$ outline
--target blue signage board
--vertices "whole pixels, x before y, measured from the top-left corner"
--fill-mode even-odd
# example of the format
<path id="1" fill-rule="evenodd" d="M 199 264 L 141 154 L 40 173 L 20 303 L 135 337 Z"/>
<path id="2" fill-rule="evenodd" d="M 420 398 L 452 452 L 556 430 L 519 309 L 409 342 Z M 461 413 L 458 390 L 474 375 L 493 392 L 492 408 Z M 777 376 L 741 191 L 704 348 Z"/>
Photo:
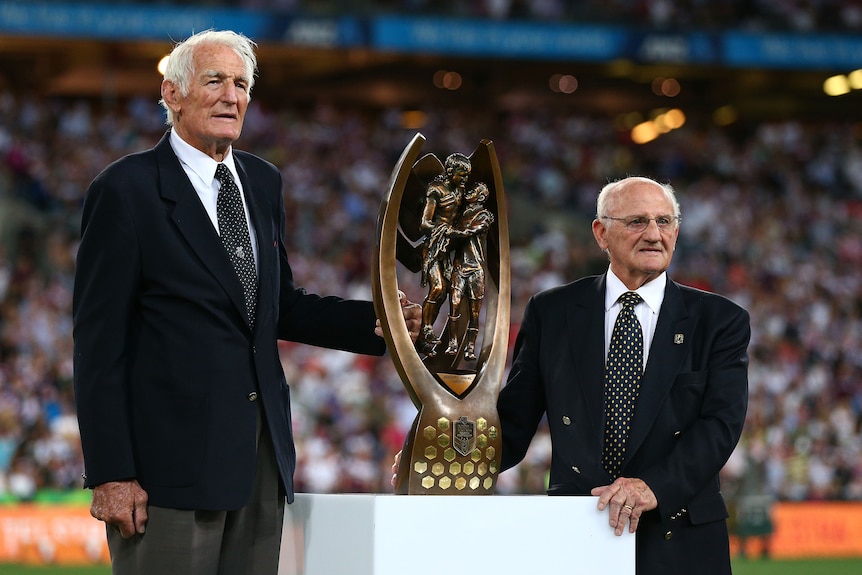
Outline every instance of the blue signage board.
<path id="1" fill-rule="evenodd" d="M 849 70 L 862 68 L 862 37 L 858 36 L 820 35 L 816 34 L 774 34 L 727 32 L 722 37 L 722 63 L 728 66 L 794 69 L 826 69 Z"/>
<path id="2" fill-rule="evenodd" d="M 582 25 L 561 25 L 545 23 L 511 21 L 505 22 L 480 20 L 421 17 L 380 16 L 372 19 L 370 25 L 370 48 L 413 53 L 418 52 L 467 56 L 524 58 L 555 60 L 566 59 L 592 61 L 604 61 L 626 56 L 629 33 L 622 27 Z"/>
<path id="3" fill-rule="evenodd" d="M 691 63 L 714 64 L 718 62 L 720 57 L 718 36 L 713 34 L 687 32 L 677 33 L 656 32 L 652 33 L 633 34 L 632 50 L 630 56 L 638 62 L 651 63 Z"/>
<path id="4" fill-rule="evenodd" d="M 121 40 L 147 40 L 178 41 L 205 29 L 232 29 L 257 41 L 320 47 L 364 47 L 382 51 L 516 59 L 591 61 L 600 62 L 623 58 L 645 63 L 677 63 L 784 69 L 850 70 L 862 67 L 862 36 L 840 35 L 746 32 L 650 31 L 640 27 L 526 21 L 386 15 L 318 17 L 259 10 L 152 4 L 103 4 L 0 0 L 0 34 Z"/>
<path id="5" fill-rule="evenodd" d="M 323 18 L 317 17 L 299 17 L 286 18 L 284 32 L 276 39 L 288 44 L 315 47 L 340 47 L 363 46 L 367 43 L 367 32 L 360 19 L 353 17 Z"/>
<path id="6" fill-rule="evenodd" d="M 230 29 L 248 36 L 256 41 L 273 37 L 285 29 L 284 20 L 269 13 L 235 9 L 221 8 L 163 6 L 125 4 L 121 5 L 76 3 L 12 2 L 0 2 L 0 34 L 39 35 L 58 37 L 141 40 L 148 39 L 179 41 L 197 32 L 212 28 L 217 29 Z"/>

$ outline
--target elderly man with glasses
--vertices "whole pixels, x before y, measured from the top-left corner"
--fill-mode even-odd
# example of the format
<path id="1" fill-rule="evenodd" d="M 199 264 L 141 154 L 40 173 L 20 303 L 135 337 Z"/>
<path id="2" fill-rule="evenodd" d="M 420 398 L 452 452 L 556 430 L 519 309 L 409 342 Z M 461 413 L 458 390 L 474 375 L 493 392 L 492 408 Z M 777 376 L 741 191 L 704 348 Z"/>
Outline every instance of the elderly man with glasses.
<path id="1" fill-rule="evenodd" d="M 609 256 L 608 272 L 539 293 L 529 301 L 515 346 L 513 366 L 498 403 L 503 439 L 503 469 L 512 467 L 523 459 L 541 420 L 547 417 L 553 445 L 549 495 L 598 495 L 598 508 L 609 513 L 609 524 L 618 536 L 636 533 L 636 567 L 638 575 L 686 575 L 693 572 L 714 575 L 731 575 L 726 506 L 719 488 L 719 473 L 739 440 L 747 410 L 749 313 L 724 297 L 675 283 L 667 275 L 680 230 L 680 210 L 672 187 L 647 178 L 631 177 L 607 184 L 600 192 L 592 228 L 596 242 Z"/>

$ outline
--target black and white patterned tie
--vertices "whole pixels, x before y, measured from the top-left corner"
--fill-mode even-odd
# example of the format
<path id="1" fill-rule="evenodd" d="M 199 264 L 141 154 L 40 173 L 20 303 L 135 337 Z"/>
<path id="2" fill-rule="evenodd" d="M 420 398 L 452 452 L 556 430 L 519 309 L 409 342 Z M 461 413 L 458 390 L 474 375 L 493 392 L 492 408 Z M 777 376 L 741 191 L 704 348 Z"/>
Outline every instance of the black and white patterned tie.
<path id="1" fill-rule="evenodd" d="M 643 338 L 641 326 L 634 312 L 634 307 L 643 300 L 639 294 L 630 291 L 621 295 L 619 300 L 623 306 L 617 317 L 613 330 L 606 363 L 605 396 L 605 436 L 603 458 L 603 466 L 614 480 L 618 475 L 625 455 L 626 443 L 643 370 Z"/>
<path id="2" fill-rule="evenodd" d="M 220 181 L 220 189 L 217 199 L 217 215 L 220 237 L 242 285 L 250 326 L 254 325 L 256 308 L 257 292 L 257 276 L 247 221 L 239 189 L 235 183 L 229 170 L 224 163 L 218 163 L 215 177 Z"/>

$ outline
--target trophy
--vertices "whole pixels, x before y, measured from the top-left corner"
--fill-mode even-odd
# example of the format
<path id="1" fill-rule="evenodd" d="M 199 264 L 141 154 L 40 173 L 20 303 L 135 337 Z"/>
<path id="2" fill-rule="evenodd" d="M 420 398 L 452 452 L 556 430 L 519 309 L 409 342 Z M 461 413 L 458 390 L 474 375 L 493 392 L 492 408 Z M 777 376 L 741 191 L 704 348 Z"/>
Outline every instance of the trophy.
<path id="1" fill-rule="evenodd" d="M 484 139 L 470 156 L 453 152 L 442 162 L 431 153 L 416 161 L 425 138 L 417 133 L 403 152 L 390 177 L 388 190 L 380 206 L 372 278 L 374 305 L 393 363 L 418 411 L 403 448 L 396 476 L 396 494 L 492 494 L 500 468 L 502 438 L 496 404 L 504 373 L 508 343 L 511 290 L 510 285 L 508 225 L 501 173 L 492 142 Z M 406 329 L 400 307 L 397 262 L 427 291 L 422 306 L 422 328 L 415 344 Z"/>

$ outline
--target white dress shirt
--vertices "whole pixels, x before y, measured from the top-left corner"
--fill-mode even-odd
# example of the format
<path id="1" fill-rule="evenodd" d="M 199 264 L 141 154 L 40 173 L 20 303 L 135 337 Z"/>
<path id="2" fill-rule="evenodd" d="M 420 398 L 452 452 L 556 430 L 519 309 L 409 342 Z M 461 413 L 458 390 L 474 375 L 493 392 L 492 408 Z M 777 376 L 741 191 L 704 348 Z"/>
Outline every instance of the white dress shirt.
<path id="1" fill-rule="evenodd" d="M 220 183 L 216 180 L 215 175 L 218 164 L 214 159 L 187 143 L 174 130 L 170 131 L 170 143 L 182 166 L 193 186 L 217 233 L 219 229 L 217 217 L 217 199 L 220 187 Z M 240 190 L 249 231 L 256 267 L 259 274 L 258 244 L 244 192 L 230 148 L 223 161 L 228 168 L 237 186 Z"/>
<path id="2" fill-rule="evenodd" d="M 643 359 L 645 368 L 647 363 L 649 352 L 654 334 L 659 313 L 664 297 L 667 280 L 666 271 L 659 276 L 643 285 L 635 291 L 645 300 L 635 306 L 635 313 L 641 325 L 644 339 L 644 350 Z M 605 309 L 605 352 L 606 358 L 609 349 L 614 325 L 622 306 L 617 300 L 625 292 L 630 291 L 616 275 L 609 268 L 606 280 Z"/>

